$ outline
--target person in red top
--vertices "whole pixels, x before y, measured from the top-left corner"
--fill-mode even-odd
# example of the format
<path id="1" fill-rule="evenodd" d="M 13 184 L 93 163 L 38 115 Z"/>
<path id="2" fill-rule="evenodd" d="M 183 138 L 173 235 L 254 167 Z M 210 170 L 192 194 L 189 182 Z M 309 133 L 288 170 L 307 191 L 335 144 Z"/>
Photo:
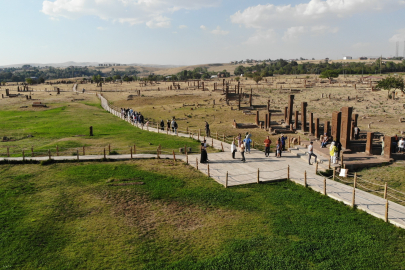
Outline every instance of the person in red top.
<path id="1" fill-rule="evenodd" d="M 264 140 L 265 150 L 265 156 L 268 157 L 269 157 L 270 152 L 270 148 L 271 140 L 270 140 L 268 135 L 265 141 Z"/>

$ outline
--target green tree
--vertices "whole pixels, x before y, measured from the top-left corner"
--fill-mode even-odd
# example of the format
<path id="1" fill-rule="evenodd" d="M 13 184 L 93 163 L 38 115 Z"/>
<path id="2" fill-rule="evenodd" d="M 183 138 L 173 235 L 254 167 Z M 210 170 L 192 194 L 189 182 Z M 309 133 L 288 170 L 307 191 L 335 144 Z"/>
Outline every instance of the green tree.
<path id="1" fill-rule="evenodd" d="M 253 79 L 257 84 L 263 79 L 261 76 L 254 76 Z"/>
<path id="2" fill-rule="evenodd" d="M 320 78 L 329 78 L 327 79 L 335 78 L 339 77 L 339 75 L 338 71 L 332 70 L 326 70 L 321 72 Z"/>
<path id="3" fill-rule="evenodd" d="M 31 78 L 26 78 L 26 83 L 30 85 L 34 84 L 34 80 Z"/>
<path id="4" fill-rule="evenodd" d="M 239 82 L 240 81 L 240 77 L 236 77 L 235 80 Z"/>
<path id="5" fill-rule="evenodd" d="M 390 96 L 390 93 L 391 89 L 398 89 L 405 93 L 404 85 L 404 81 L 403 79 L 398 77 L 398 78 L 390 76 L 386 78 L 381 80 L 378 82 L 377 87 L 379 89 L 383 89 L 388 91 L 388 96 Z"/>

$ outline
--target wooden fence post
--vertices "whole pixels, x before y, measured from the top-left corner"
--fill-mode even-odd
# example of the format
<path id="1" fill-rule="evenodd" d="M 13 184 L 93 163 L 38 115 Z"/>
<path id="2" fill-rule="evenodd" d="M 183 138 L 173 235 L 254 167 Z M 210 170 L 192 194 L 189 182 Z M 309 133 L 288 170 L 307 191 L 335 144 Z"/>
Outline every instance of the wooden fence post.
<path id="1" fill-rule="evenodd" d="M 228 172 L 227 170 L 225 184 L 225 188 L 228 188 Z"/>
<path id="2" fill-rule="evenodd" d="M 387 199 L 386 203 L 385 212 L 385 222 L 389 222 L 388 213 L 389 207 L 389 203 Z"/>
<path id="3" fill-rule="evenodd" d="M 85 154 L 85 147 L 83 145 L 83 157 Z"/>
<path id="4" fill-rule="evenodd" d="M 59 152 L 58 145 L 56 145 L 56 150 L 57 156 L 59 156 Z"/>
<path id="5" fill-rule="evenodd" d="M 33 147 L 31 147 L 31 156 L 34 157 L 34 154 Z"/>
<path id="6" fill-rule="evenodd" d="M 130 154 L 132 160 L 133 158 L 133 150 L 131 146 L 130 150 Z"/>
<path id="7" fill-rule="evenodd" d="M 324 195 L 327 195 L 326 190 L 326 178 L 324 178 L 324 190 L 323 191 Z"/>
<path id="8" fill-rule="evenodd" d="M 79 150 L 77 148 L 77 154 L 76 152 L 77 156 L 77 160 L 79 160 Z"/>
<path id="9" fill-rule="evenodd" d="M 298 138 L 298 145 L 301 145 L 300 135 Z"/>
<path id="10" fill-rule="evenodd" d="M 290 167 L 288 164 L 287 173 L 287 180 L 291 179 L 290 178 Z"/>
<path id="11" fill-rule="evenodd" d="M 353 190 L 352 203 L 352 207 L 355 207 L 355 192 L 357 181 L 357 173 L 355 173 L 354 177 Z"/>
<path id="12" fill-rule="evenodd" d="M 221 144 L 222 152 L 224 152 L 224 149 L 222 141 Z"/>
<path id="13" fill-rule="evenodd" d="M 25 157 L 24 150 L 22 150 L 23 161 L 25 161 Z"/>
<path id="14" fill-rule="evenodd" d="M 174 149 L 173 151 L 173 157 L 175 163 L 176 161 L 176 159 Z"/>
<path id="15" fill-rule="evenodd" d="M 329 162 L 328 167 L 329 171 L 331 168 L 331 158 L 329 158 Z"/>
<path id="16" fill-rule="evenodd" d="M 252 148 L 254 148 L 254 140 L 252 140 Z"/>
<path id="17" fill-rule="evenodd" d="M 341 168 L 343 168 L 343 153 L 341 153 Z"/>
<path id="18" fill-rule="evenodd" d="M 157 159 L 160 159 L 159 152 L 159 146 L 157 149 Z"/>
<path id="19" fill-rule="evenodd" d="M 198 158 L 196 158 L 196 167 L 198 171 Z"/>
<path id="20" fill-rule="evenodd" d="M 104 159 L 106 159 L 106 149 L 104 147 Z"/>
<path id="21" fill-rule="evenodd" d="M 200 141 L 200 132 L 198 132 L 198 137 L 197 141 Z"/>
<path id="22" fill-rule="evenodd" d="M 9 151 L 9 147 L 7 147 L 7 157 L 10 157 Z"/>
<path id="23" fill-rule="evenodd" d="M 189 164 L 188 159 L 188 153 L 186 151 L 186 164 L 188 165 Z"/>
<path id="24" fill-rule="evenodd" d="M 108 148 L 108 152 L 110 155 L 111 151 L 111 148 L 109 143 Z"/>
<path id="25" fill-rule="evenodd" d="M 208 163 L 207 167 L 208 171 L 208 177 L 210 177 L 210 167 Z"/>
<path id="26" fill-rule="evenodd" d="M 307 187 L 307 173 L 305 170 L 304 177 L 304 186 Z"/>
<path id="27" fill-rule="evenodd" d="M 48 151 L 49 161 L 51 158 L 51 152 L 49 148 Z"/>
<path id="28" fill-rule="evenodd" d="M 289 138 L 288 141 L 288 148 L 292 148 L 290 146 L 291 140 L 291 138 Z"/>
<path id="29" fill-rule="evenodd" d="M 213 147 L 214 146 L 213 139 L 212 137 L 212 142 L 211 146 Z"/>
<path id="30" fill-rule="evenodd" d="M 318 172 L 318 162 L 316 162 L 315 171 L 316 176 Z"/>
<path id="31" fill-rule="evenodd" d="M 133 147 L 134 151 L 134 154 L 136 154 L 136 147 L 135 143 Z"/>
<path id="32" fill-rule="evenodd" d="M 336 171 L 336 167 L 334 167 L 333 170 L 333 181 L 335 181 Z"/>
<path id="33" fill-rule="evenodd" d="M 258 167 L 257 176 L 257 182 L 259 185 L 260 181 L 260 172 Z"/>
<path id="34" fill-rule="evenodd" d="M 384 199 L 387 199 L 387 183 L 385 183 L 384 192 Z"/>

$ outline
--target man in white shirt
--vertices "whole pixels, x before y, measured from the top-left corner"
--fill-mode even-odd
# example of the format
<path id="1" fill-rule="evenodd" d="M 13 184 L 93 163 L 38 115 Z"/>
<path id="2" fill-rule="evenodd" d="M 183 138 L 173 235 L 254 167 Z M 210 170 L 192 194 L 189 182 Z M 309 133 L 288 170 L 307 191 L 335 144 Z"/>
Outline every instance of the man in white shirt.
<path id="1" fill-rule="evenodd" d="M 401 138 L 398 143 L 398 147 L 399 153 L 403 153 L 404 152 L 405 144 L 405 140 L 402 138 Z"/>
<path id="2" fill-rule="evenodd" d="M 311 157 L 314 156 L 315 158 L 315 164 L 317 161 L 317 157 L 313 152 L 313 142 L 310 142 L 310 145 L 308 147 L 308 154 L 309 158 L 308 159 L 309 165 L 313 165 L 311 163 Z"/>

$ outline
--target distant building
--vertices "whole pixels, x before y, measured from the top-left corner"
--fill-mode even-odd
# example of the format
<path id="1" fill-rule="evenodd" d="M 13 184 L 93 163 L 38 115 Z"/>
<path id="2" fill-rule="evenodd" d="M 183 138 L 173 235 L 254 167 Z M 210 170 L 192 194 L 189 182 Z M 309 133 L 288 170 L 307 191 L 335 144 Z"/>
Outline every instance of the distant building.
<path id="1" fill-rule="evenodd" d="M 350 60 L 354 59 L 350 56 L 347 56 L 343 57 L 343 60 Z"/>
<path id="2" fill-rule="evenodd" d="M 366 57 L 360 57 L 359 60 L 368 60 L 368 58 Z"/>

